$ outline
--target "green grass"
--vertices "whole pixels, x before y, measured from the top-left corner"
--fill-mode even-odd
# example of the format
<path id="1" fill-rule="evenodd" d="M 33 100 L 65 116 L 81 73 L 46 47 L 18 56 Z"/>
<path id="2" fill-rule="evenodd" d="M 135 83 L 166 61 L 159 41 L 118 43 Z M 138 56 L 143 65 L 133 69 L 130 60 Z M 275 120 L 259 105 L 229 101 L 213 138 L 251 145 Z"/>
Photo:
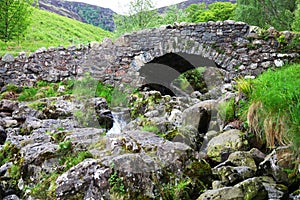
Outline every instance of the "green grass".
<path id="1" fill-rule="evenodd" d="M 22 51 L 28 52 L 32 52 L 42 47 L 48 47 L 52 46 L 56 47 L 61 45 L 66 46 L 80 44 L 87 44 L 88 42 L 95 41 L 101 42 L 104 37 L 110 37 L 113 35 L 111 33 L 100 28 L 87 24 L 65 17 L 56 14 L 41 10 L 35 8 L 33 12 L 31 25 L 27 29 L 25 37 L 20 39 L 20 44 L 17 40 L 6 43 L 0 41 L 0 55 L 4 55 L 7 51 L 8 52 L 15 55 Z"/>
<path id="2" fill-rule="evenodd" d="M 249 107 L 247 116 L 250 127 L 253 130 L 261 130 L 260 137 L 265 139 L 269 147 L 273 147 L 282 144 L 292 143 L 298 155 L 300 152 L 300 64 L 291 64 L 293 65 L 288 65 L 276 70 L 269 70 L 253 81 L 252 86 L 253 91 L 249 95 L 249 104 L 244 104 Z"/>

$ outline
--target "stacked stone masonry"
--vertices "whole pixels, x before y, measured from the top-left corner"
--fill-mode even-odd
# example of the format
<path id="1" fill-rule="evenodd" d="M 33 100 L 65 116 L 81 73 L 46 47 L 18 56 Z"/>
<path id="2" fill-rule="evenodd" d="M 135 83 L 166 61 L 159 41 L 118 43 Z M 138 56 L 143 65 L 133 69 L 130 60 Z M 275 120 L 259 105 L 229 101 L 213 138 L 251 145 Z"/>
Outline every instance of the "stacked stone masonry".
<path id="1" fill-rule="evenodd" d="M 293 49 L 283 50 L 282 45 L 277 39 L 279 35 L 284 35 L 285 41 L 291 42 L 293 38 L 300 36 L 289 32 L 284 32 L 280 33 L 271 28 L 267 31 L 264 31 L 268 34 L 263 36 L 263 32 L 244 23 L 231 21 L 212 22 L 193 24 L 183 23 L 163 26 L 159 28 L 143 30 L 123 35 L 114 42 L 110 39 L 105 39 L 101 43 L 92 43 L 87 46 L 81 46 L 77 47 L 73 46 L 67 48 L 59 47 L 42 48 L 27 56 L 24 52 L 15 58 L 7 54 L 1 58 L 0 65 L 0 82 L 5 83 L 13 83 L 19 85 L 31 85 L 38 80 L 44 80 L 53 82 L 62 80 L 68 77 L 80 76 L 89 71 L 94 77 L 105 82 L 114 84 L 127 83 L 135 85 L 142 84 L 143 78 L 139 76 L 139 71 L 145 64 L 150 62 L 154 59 L 163 56 L 168 53 L 184 53 L 196 55 L 209 59 L 215 62 L 217 67 L 227 70 L 229 79 L 241 75 L 256 75 L 260 73 L 265 69 L 271 67 L 280 67 L 285 63 L 292 62 L 300 58 L 300 44 Z"/>

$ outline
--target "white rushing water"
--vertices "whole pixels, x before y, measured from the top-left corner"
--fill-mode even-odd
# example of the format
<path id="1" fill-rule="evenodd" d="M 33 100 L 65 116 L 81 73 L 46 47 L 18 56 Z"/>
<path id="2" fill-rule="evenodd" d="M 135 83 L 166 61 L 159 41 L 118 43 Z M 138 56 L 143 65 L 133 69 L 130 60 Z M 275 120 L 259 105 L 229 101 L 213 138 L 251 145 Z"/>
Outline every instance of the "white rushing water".
<path id="1" fill-rule="evenodd" d="M 107 133 L 108 134 L 121 134 L 124 128 L 127 124 L 126 118 L 125 116 L 125 112 L 123 111 L 119 112 L 112 112 L 113 117 L 114 121 L 113 126 Z"/>

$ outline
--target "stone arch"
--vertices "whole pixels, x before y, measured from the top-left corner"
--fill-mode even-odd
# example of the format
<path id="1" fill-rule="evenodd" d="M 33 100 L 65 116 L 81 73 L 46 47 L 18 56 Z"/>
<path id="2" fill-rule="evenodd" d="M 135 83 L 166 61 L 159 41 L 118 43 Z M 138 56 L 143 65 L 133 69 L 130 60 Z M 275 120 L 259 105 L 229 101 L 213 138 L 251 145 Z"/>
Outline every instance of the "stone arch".
<path id="1" fill-rule="evenodd" d="M 182 91 L 177 90 L 172 87 L 171 86 L 172 81 L 178 77 L 179 75 L 192 69 L 194 69 L 200 66 L 221 68 L 227 70 L 228 63 L 233 59 L 224 54 L 218 52 L 209 45 L 203 45 L 191 39 L 181 40 L 181 43 L 177 40 L 170 39 L 170 40 L 160 45 L 160 49 L 149 50 L 141 53 L 132 60 L 131 65 L 137 72 L 138 70 L 140 76 L 145 78 L 143 84 L 154 84 L 163 86 L 163 88 L 168 88 L 175 94 L 181 94 L 182 96 Z M 194 88 L 189 88 L 193 91 L 194 91 Z"/>

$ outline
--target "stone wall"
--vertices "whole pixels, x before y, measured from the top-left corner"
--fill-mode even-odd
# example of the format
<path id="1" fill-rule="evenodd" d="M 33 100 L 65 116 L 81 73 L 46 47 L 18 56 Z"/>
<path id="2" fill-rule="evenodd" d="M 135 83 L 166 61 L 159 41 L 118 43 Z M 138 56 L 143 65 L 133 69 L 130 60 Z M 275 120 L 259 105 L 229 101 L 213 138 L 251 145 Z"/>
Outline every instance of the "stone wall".
<path id="1" fill-rule="evenodd" d="M 295 37 L 299 40 L 299 36 L 288 32 L 284 32 L 280 33 L 273 29 L 266 31 L 259 31 L 242 22 L 226 21 L 222 22 L 213 22 L 194 24 L 189 24 L 185 23 L 163 26 L 159 28 L 144 30 L 125 35 L 119 38 L 114 42 L 109 39 L 104 39 L 101 44 L 93 43 L 88 47 L 50 48 L 49 49 L 41 48 L 27 57 L 23 52 L 17 57 L 12 59 L 9 55 L 4 56 L 0 62 L 1 82 L 10 82 L 22 85 L 32 84 L 37 80 L 58 81 L 70 76 L 82 75 L 85 71 L 90 71 L 93 76 L 105 82 L 119 84 L 123 82 L 135 85 L 142 83 L 143 77 L 139 77 L 139 70 L 147 63 L 168 53 L 184 53 L 198 55 L 203 58 L 207 58 L 215 62 L 217 67 L 221 68 L 229 72 L 229 79 L 239 75 L 256 75 L 265 69 L 274 66 L 280 67 L 285 63 L 293 61 L 300 58 L 299 52 L 300 46 L 296 44 L 293 48 L 289 48 L 289 43 L 295 43 Z M 279 40 L 280 35 L 285 35 Z"/>

